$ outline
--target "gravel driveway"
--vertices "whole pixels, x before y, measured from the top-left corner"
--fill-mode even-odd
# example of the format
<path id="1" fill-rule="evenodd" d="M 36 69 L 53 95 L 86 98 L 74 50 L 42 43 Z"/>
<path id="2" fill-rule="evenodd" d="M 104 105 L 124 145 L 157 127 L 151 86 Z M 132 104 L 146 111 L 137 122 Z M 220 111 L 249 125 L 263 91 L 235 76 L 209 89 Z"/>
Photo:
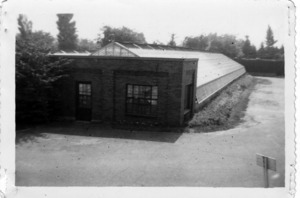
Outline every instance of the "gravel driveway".
<path id="1" fill-rule="evenodd" d="M 275 158 L 277 162 L 277 172 L 269 171 L 271 187 L 284 187 L 284 136 L 284 78 L 268 78 L 258 77 L 259 82 L 250 96 L 249 104 L 242 124 L 231 130 L 208 133 L 184 133 L 140 132 L 119 130 L 81 123 L 61 126 L 56 125 L 39 127 L 22 132 L 18 132 L 16 148 L 16 186 L 23 186 L 190 186 L 213 187 L 263 187 L 263 169 L 256 165 L 256 152 Z M 82 137 L 83 132 L 87 135 Z"/>

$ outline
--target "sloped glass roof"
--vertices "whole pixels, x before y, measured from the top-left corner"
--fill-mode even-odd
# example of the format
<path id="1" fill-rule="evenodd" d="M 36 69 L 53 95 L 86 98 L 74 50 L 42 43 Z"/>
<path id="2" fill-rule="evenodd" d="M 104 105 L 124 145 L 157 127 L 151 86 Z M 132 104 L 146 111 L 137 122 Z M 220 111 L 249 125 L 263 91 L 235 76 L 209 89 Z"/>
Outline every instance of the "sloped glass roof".
<path id="1" fill-rule="evenodd" d="M 79 52 L 75 51 L 69 52 L 60 51 L 51 55 L 56 56 L 62 56 L 66 55 L 71 56 L 98 56 L 126 57 L 156 58 L 186 59 L 198 59 L 197 76 L 197 91 L 196 96 L 199 103 L 205 100 L 216 91 L 220 89 L 229 83 L 236 78 L 245 73 L 245 68 L 241 65 L 235 61 L 228 57 L 220 53 L 216 53 L 202 52 L 182 47 L 148 44 L 124 43 L 117 42 L 113 42 L 93 53 L 85 52 Z"/>
<path id="2" fill-rule="evenodd" d="M 137 55 L 135 54 L 125 46 L 114 42 L 109 44 L 97 51 L 91 54 L 93 56 L 112 56 L 129 57 L 137 57 Z M 134 48 L 134 45 L 133 47 L 131 46 L 130 48 Z"/>
<path id="3" fill-rule="evenodd" d="M 58 51 L 54 53 L 50 54 L 49 52 L 49 55 L 54 56 L 87 56 L 91 55 L 91 53 L 87 51 L 65 51 L 62 50 Z"/>
<path id="4" fill-rule="evenodd" d="M 99 51 L 92 54 L 98 56 L 124 56 L 133 57 L 156 58 L 162 58 L 185 59 L 198 59 L 197 85 L 200 86 L 215 79 L 219 78 L 236 70 L 244 68 L 244 67 L 235 61 L 220 53 L 216 53 L 202 52 L 185 48 L 169 46 L 148 44 L 122 43 L 114 42 L 99 50 Z M 121 48 L 127 52 L 125 53 L 120 53 Z M 115 49 L 116 53 L 111 53 L 112 49 Z"/>

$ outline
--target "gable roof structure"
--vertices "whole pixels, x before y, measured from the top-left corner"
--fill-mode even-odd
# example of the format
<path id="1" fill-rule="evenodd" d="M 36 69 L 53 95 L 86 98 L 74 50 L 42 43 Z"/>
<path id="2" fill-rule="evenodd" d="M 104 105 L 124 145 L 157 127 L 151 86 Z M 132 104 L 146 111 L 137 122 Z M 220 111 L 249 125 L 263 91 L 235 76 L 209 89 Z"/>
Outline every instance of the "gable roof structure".
<path id="1" fill-rule="evenodd" d="M 138 55 L 133 52 L 128 48 L 120 43 L 116 42 L 112 42 L 95 52 L 90 55 L 93 56 L 112 56 L 129 57 L 139 57 Z"/>
<path id="2" fill-rule="evenodd" d="M 109 57 L 147 58 L 162 59 L 164 58 L 169 59 L 198 59 L 197 76 L 197 88 L 196 95 L 198 103 L 201 103 L 231 82 L 246 72 L 244 66 L 243 66 L 230 58 L 220 53 L 204 52 L 182 47 L 161 45 L 118 42 L 113 42 L 92 53 L 87 51 L 83 52 L 79 52 L 75 51 L 69 52 L 60 51 L 53 54 L 49 54 L 49 56 L 72 57 L 96 57 L 94 58 Z"/>
<path id="3" fill-rule="evenodd" d="M 224 55 L 219 53 L 203 52 L 187 48 L 182 47 L 161 45 L 147 44 L 126 43 L 116 42 L 112 42 L 99 50 L 91 54 L 91 56 L 107 56 L 130 57 L 155 58 L 189 59 L 198 59 L 197 86 L 200 86 L 219 78 L 223 76 L 231 73 L 237 70 L 242 70 L 245 68 L 243 66 L 230 58 Z"/>

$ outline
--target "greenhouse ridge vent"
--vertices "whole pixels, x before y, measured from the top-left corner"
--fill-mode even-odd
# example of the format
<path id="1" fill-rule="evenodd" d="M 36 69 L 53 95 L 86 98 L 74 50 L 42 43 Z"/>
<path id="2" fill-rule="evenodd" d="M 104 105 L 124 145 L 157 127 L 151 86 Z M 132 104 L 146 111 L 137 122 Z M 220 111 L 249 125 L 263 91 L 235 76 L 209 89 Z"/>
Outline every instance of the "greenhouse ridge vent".
<path id="1" fill-rule="evenodd" d="M 62 107 L 60 114 L 63 119 L 91 121 L 107 121 L 121 124 L 142 123 L 146 125 L 151 125 L 178 126 L 182 125 L 192 117 L 196 108 L 202 104 L 215 93 L 222 89 L 232 81 L 245 73 L 245 68 L 241 65 L 223 54 L 215 53 L 202 52 L 186 48 L 161 45 L 128 43 L 113 42 L 92 53 L 86 52 L 82 53 L 78 52 L 67 53 L 62 51 L 49 55 L 52 57 L 63 57 L 74 60 L 68 66 L 70 74 L 61 81 L 60 92 L 60 98 Z"/>

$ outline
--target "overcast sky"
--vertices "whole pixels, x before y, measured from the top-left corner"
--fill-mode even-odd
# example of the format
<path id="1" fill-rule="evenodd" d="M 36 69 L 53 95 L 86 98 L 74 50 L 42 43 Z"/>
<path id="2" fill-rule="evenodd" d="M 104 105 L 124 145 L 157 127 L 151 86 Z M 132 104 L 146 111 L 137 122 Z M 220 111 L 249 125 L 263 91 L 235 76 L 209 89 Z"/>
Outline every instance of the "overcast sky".
<path id="1" fill-rule="evenodd" d="M 287 15 L 288 9 L 285 1 L 275 0 L 212 0 L 208 1 L 194 0 L 87 0 L 83 1 L 79 0 L 23 0 L 18 2 L 18 12 L 25 14 L 33 23 L 33 29 L 49 32 L 55 37 L 58 32 L 56 24 L 57 18 L 56 13 L 73 13 L 79 38 L 95 39 L 103 26 L 108 25 L 114 27 L 120 27 L 125 26 L 139 32 L 143 32 L 148 43 L 155 41 L 159 41 L 166 43 L 169 41 L 172 33 L 176 34 L 175 38 L 176 44 L 181 44 L 185 36 L 196 36 L 202 34 L 216 33 L 221 34 L 232 34 L 237 36 L 237 38 L 243 38 L 248 34 L 252 43 L 259 47 L 260 43 L 265 41 L 266 31 L 269 24 L 272 27 L 275 39 L 278 40 L 278 46 L 284 43 L 284 28 L 287 23 Z"/>

